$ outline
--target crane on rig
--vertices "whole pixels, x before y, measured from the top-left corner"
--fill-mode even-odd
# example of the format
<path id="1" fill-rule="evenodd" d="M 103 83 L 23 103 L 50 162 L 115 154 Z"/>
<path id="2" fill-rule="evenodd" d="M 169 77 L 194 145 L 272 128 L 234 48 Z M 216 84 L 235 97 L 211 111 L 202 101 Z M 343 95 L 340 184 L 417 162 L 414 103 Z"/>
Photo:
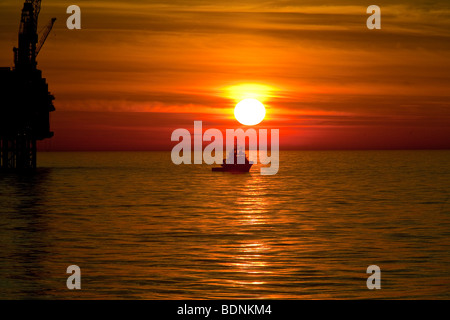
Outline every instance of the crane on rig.
<path id="1" fill-rule="evenodd" d="M 42 77 L 42 72 L 37 69 L 37 63 L 36 59 L 53 27 L 56 19 L 54 17 L 44 28 L 41 37 L 38 36 L 38 19 L 41 8 L 41 0 L 25 0 L 21 15 L 18 39 L 18 47 L 14 49 L 14 68 L 0 68 L 0 169 L 36 169 L 36 141 L 52 137 L 54 133 L 50 129 L 50 112 L 55 110 L 53 103 L 54 97 L 48 90 L 46 79 Z"/>
<path id="2" fill-rule="evenodd" d="M 48 23 L 44 29 L 43 34 L 42 34 L 36 47 L 36 51 L 35 56 L 36 58 L 42 48 L 47 38 L 51 31 L 56 20 L 56 18 L 52 18 L 49 23 Z"/>

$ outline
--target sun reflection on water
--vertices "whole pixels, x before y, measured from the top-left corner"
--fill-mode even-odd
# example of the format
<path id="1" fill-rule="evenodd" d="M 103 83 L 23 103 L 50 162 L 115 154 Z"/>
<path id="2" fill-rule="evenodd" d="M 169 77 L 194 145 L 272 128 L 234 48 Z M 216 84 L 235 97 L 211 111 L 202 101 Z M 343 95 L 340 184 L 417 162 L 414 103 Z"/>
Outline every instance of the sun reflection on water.
<path id="1" fill-rule="evenodd" d="M 236 214 L 237 218 L 236 224 L 240 231 L 245 230 L 243 234 L 243 238 L 236 247 L 233 253 L 234 261 L 228 265 L 234 272 L 239 275 L 236 279 L 230 281 L 232 285 L 245 285 L 249 289 L 258 290 L 259 286 L 267 284 L 266 276 L 272 274 L 270 261 L 267 257 L 272 248 L 262 235 L 261 231 L 265 230 L 269 221 L 271 220 L 267 209 L 269 205 L 264 194 L 268 191 L 257 176 L 253 176 L 253 179 L 248 179 L 242 189 L 239 195 L 235 201 L 239 208 Z"/>

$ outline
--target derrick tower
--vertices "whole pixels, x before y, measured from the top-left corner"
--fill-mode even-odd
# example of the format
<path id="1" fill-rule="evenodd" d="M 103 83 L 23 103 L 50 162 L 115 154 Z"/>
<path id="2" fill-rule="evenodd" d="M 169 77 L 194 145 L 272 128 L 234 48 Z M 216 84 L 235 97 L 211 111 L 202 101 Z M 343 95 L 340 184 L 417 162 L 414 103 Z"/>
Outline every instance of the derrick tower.
<path id="1" fill-rule="evenodd" d="M 53 137 L 53 132 L 50 131 L 50 112 L 55 110 L 53 103 L 54 97 L 48 90 L 48 85 L 41 71 L 37 69 L 36 59 L 50 32 L 56 19 L 54 17 L 44 28 L 39 38 L 38 33 L 38 18 L 41 6 L 41 0 L 25 0 L 21 16 L 18 38 L 18 47 L 14 49 L 14 68 L 0 68 L 0 169 L 36 169 L 36 141 Z"/>

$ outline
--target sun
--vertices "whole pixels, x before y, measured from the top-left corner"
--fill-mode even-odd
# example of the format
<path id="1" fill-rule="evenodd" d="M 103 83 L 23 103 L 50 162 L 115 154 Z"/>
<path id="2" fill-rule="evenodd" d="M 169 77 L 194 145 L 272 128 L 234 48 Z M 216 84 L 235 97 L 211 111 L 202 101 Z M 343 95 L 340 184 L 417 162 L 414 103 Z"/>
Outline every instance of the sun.
<path id="1" fill-rule="evenodd" d="M 261 102 L 256 99 L 250 98 L 240 101 L 236 106 L 234 112 L 236 118 L 241 124 L 249 126 L 257 125 L 264 120 L 266 113 L 265 107 Z"/>

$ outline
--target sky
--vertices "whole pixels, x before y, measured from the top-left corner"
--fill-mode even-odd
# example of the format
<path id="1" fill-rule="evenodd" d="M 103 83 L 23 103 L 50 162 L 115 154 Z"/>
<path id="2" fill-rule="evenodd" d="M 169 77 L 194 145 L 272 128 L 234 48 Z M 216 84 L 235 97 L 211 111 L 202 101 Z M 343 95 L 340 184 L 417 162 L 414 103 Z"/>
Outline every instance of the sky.
<path id="1" fill-rule="evenodd" d="M 450 143 L 450 3 L 446 1 L 384 1 L 368 2 L 352 0 L 332 1 L 197 0 L 145 1 L 69 1 L 43 0 L 40 20 L 40 29 L 54 16 L 58 19 L 38 58 L 38 65 L 56 98 L 50 124 L 56 136 L 39 144 L 41 151 L 169 150 L 175 145 L 170 140 L 172 131 L 178 128 L 193 130 L 193 120 L 203 121 L 203 128 L 234 129 L 242 127 L 234 118 L 233 109 L 237 102 L 248 97 L 255 97 L 263 102 L 267 110 L 266 118 L 256 129 L 280 129 L 280 148 L 305 150 L 344 149 L 449 149 Z M 12 49 L 16 44 L 22 1 L 0 0 L 0 67 L 13 65 Z M 81 7 L 82 30 L 67 30 L 66 25 L 66 8 L 74 3 Z M 381 30 L 370 30 L 366 28 L 367 8 L 371 3 L 381 7 Z"/>

